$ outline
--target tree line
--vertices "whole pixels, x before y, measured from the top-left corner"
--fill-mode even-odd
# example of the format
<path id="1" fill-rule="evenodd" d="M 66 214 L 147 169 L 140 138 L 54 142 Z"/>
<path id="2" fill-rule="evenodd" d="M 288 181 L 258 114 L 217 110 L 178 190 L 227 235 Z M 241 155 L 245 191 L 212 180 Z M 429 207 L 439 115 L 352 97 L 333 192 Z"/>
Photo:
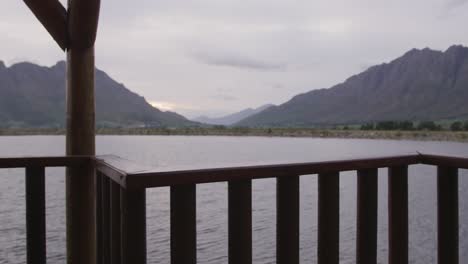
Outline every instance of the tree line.
<path id="1" fill-rule="evenodd" d="M 443 126 L 433 121 L 411 122 L 413 121 L 383 121 L 379 122 L 373 123 L 368 123 L 361 125 L 360 130 L 396 130 L 409 131 L 420 130 L 437 131 L 446 130 Z M 453 121 L 447 129 L 454 131 L 468 131 L 468 121 Z"/>

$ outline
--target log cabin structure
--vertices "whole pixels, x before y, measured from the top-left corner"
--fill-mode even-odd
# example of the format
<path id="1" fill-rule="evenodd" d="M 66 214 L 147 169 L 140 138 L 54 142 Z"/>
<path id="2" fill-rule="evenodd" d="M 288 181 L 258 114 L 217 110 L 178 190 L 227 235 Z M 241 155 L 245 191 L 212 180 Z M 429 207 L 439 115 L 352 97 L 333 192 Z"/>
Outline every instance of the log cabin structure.
<path id="1" fill-rule="evenodd" d="M 0 158 L 0 169 L 11 168 L 25 168 L 26 206 L 27 264 L 46 264 L 45 167 L 67 167 L 66 182 L 67 264 L 143 264 L 147 262 L 146 241 L 146 188 L 170 187 L 170 232 L 171 264 L 197 264 L 196 235 L 196 186 L 201 183 L 228 182 L 228 259 L 230 264 L 252 264 L 252 180 L 267 178 L 277 178 L 276 201 L 277 207 L 276 230 L 276 258 L 278 264 L 299 264 L 299 178 L 303 175 L 318 174 L 318 212 L 317 263 L 322 264 L 339 264 L 339 187 L 340 171 L 357 171 L 356 264 L 377 264 L 377 220 L 378 168 L 388 168 L 388 200 L 389 264 L 408 264 L 408 167 L 417 164 L 437 166 L 438 264 L 459 264 L 458 169 L 468 169 L 468 158 L 440 156 L 418 153 L 395 156 L 307 163 L 168 171 L 143 171 L 136 165 L 112 156 L 95 156 L 94 97 L 94 51 L 99 13 L 100 0 L 69 0 L 67 10 L 56 0 L 24 0 L 28 6 L 62 49 L 67 53 L 67 157 Z"/>

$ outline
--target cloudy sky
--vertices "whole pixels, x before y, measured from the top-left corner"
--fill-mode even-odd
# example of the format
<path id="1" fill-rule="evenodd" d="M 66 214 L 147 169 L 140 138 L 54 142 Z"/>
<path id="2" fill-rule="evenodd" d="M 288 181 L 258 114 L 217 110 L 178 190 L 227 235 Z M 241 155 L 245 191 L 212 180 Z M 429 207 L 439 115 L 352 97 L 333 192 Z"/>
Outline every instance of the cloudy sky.
<path id="1" fill-rule="evenodd" d="M 115 79 L 161 108 L 176 111 L 190 117 L 204 114 L 215 116 L 268 103 L 281 104 L 296 94 L 319 88 L 329 87 L 340 82 L 372 65 L 390 61 L 410 49 L 428 47 L 443 51 L 453 44 L 462 44 L 468 46 L 468 0 L 242 0 L 102 0 L 101 15 L 97 45 L 97 66 L 107 72 Z M 48 66 L 64 59 L 64 55 L 22 2 L 18 0 L 0 0 L 0 59 L 8 65 L 21 61 L 29 61 Z"/>

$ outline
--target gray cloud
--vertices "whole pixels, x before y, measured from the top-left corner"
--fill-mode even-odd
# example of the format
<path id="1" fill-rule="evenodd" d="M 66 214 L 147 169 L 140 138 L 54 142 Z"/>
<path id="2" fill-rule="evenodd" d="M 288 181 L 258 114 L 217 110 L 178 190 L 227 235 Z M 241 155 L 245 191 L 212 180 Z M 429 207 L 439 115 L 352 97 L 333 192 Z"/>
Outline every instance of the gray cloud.
<path id="1" fill-rule="evenodd" d="M 239 98 L 231 95 L 225 94 L 219 94 L 212 97 L 212 98 L 216 100 L 229 101 L 235 101 L 239 100 Z"/>
<path id="2" fill-rule="evenodd" d="M 271 89 L 280 90 L 285 88 L 283 84 L 279 83 L 276 83 L 270 86 L 273 88 Z"/>
<path id="3" fill-rule="evenodd" d="M 447 0 L 446 6 L 449 8 L 455 8 L 466 4 L 467 2 L 468 4 L 468 0 L 449 0 L 448 2 Z"/>
<path id="4" fill-rule="evenodd" d="M 275 63 L 253 59 L 248 57 L 240 56 L 225 54 L 217 55 L 219 54 L 197 54 L 193 56 L 197 61 L 208 65 L 219 66 L 231 67 L 235 68 L 255 70 L 268 71 L 283 71 L 287 69 L 287 65 L 283 63 Z"/>
<path id="5" fill-rule="evenodd" d="M 131 4 L 126 0 L 102 1 L 101 17 L 96 48 L 96 61 L 99 68 L 104 70 L 119 82 L 150 100 L 173 104 L 176 111 L 186 115 L 203 114 L 223 114 L 269 103 L 280 104 L 297 94 L 313 89 L 332 86 L 376 63 L 388 62 L 411 49 L 428 47 L 439 50 L 443 50 L 456 43 L 468 45 L 468 36 L 460 25 L 468 24 L 468 0 L 394 0 L 390 1 L 358 0 L 349 1 L 305 0 L 251 0 L 247 1 L 231 0 L 138 0 L 138 4 Z M 20 58 L 38 62 L 42 65 L 53 65 L 59 60 L 65 59 L 65 55 L 31 13 L 21 0 L 0 0 L 0 40 L 2 44 L 0 59 L 8 64 Z"/>

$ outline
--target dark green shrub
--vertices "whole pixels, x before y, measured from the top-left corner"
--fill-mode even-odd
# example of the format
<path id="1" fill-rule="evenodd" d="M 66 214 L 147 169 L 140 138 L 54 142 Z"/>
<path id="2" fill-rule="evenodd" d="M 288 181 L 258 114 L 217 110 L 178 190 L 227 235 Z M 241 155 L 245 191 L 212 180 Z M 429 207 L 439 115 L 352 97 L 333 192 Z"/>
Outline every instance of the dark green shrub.
<path id="1" fill-rule="evenodd" d="M 463 125 L 462 122 L 458 121 L 454 122 L 453 122 L 450 127 L 450 130 L 455 131 L 461 131 L 463 129 Z"/>
<path id="2" fill-rule="evenodd" d="M 427 130 L 432 131 L 441 130 L 441 126 L 436 124 L 432 121 L 422 121 L 424 122 L 420 122 L 418 126 L 418 130 Z"/>
<path id="3" fill-rule="evenodd" d="M 373 123 L 368 123 L 361 125 L 361 128 L 359 129 L 364 130 L 373 130 L 375 128 Z"/>
<path id="4" fill-rule="evenodd" d="M 396 130 L 398 127 L 397 122 L 393 121 L 382 121 L 377 123 L 376 128 L 378 130 Z"/>

